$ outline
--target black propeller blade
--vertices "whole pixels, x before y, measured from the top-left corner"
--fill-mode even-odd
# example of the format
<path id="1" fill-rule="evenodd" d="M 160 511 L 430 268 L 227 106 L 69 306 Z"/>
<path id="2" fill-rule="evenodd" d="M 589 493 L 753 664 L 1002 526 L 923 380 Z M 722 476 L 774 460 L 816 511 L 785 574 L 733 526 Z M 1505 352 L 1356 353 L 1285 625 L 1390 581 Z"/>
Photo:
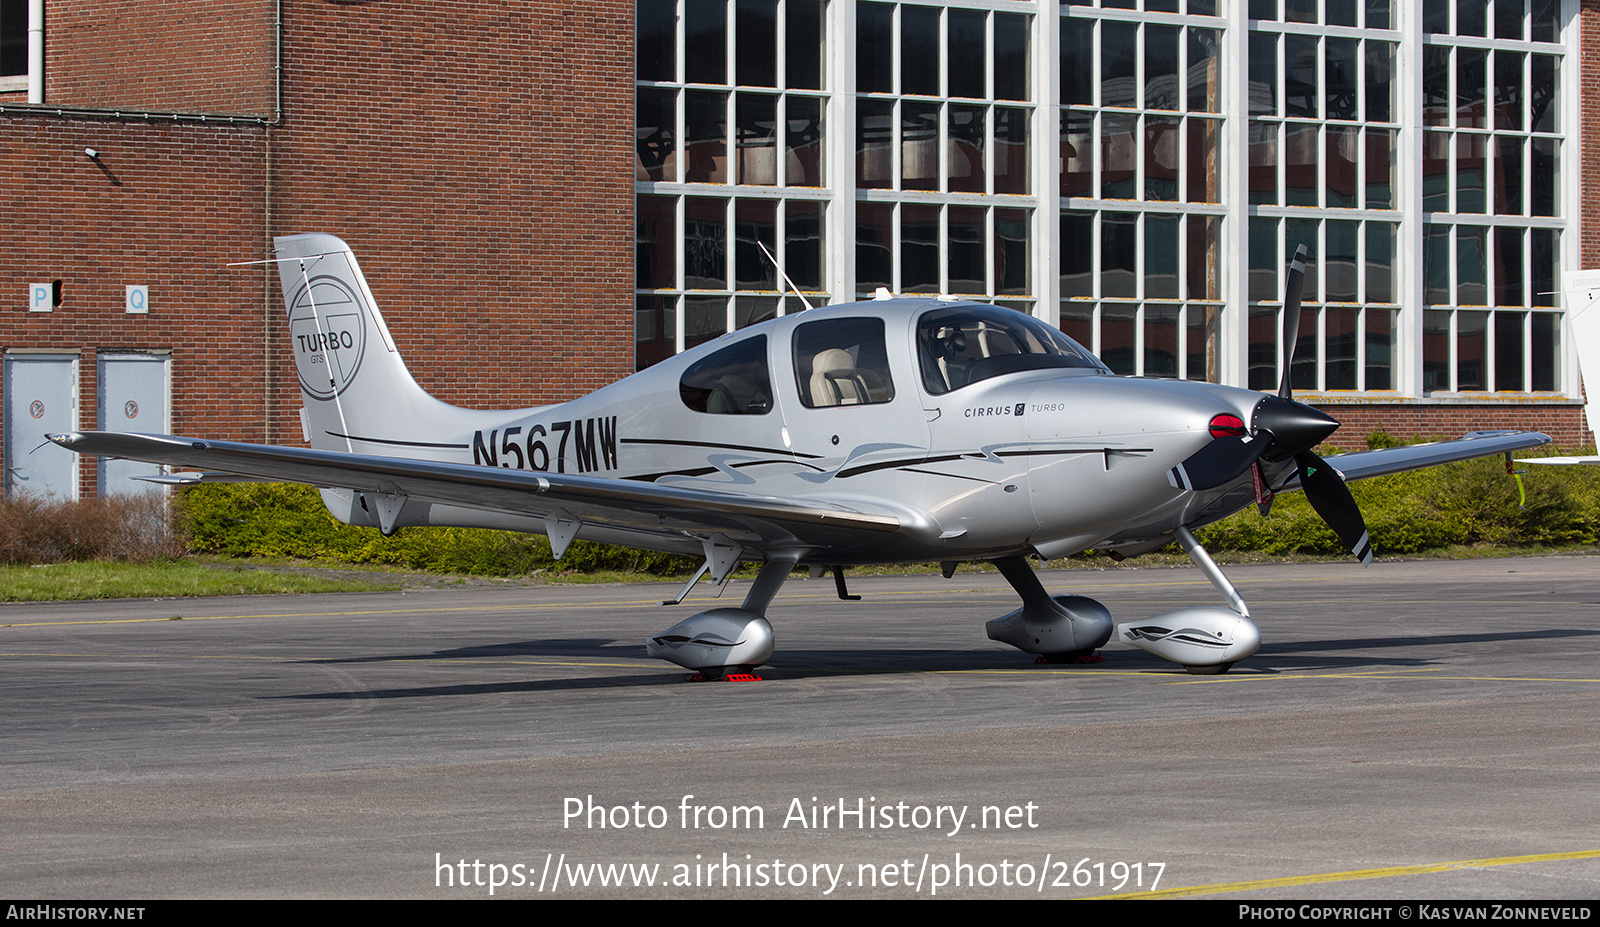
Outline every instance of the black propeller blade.
<path id="1" fill-rule="evenodd" d="M 1335 533 L 1346 548 L 1364 565 L 1370 565 L 1373 555 L 1368 532 L 1360 510 L 1349 489 L 1340 475 L 1320 457 L 1308 450 L 1294 455 L 1299 468 L 1301 486 L 1313 508 Z"/>

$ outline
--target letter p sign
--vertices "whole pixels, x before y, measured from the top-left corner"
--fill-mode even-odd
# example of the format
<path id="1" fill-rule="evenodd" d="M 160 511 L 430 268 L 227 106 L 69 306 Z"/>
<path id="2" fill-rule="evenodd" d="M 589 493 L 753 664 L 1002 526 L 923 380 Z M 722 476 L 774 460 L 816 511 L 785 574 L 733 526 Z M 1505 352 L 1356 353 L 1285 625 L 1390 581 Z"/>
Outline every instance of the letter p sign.
<path id="1" fill-rule="evenodd" d="M 29 312 L 51 312 L 53 308 L 53 285 L 48 282 L 43 283 L 33 283 L 29 285 Z"/>

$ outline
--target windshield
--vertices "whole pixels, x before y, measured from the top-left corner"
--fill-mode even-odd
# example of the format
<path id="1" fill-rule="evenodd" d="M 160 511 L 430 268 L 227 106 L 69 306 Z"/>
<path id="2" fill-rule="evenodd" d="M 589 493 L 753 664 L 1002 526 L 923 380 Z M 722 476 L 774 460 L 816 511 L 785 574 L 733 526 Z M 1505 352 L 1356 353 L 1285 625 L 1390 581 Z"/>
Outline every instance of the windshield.
<path id="1" fill-rule="evenodd" d="M 1110 372 L 1098 359 L 1060 331 L 1031 316 L 1014 310 L 983 305 L 967 305 L 929 311 L 919 319 L 917 334 L 919 358 L 924 387 L 930 394 L 940 395 L 995 376 L 1023 370 L 1055 368 L 1082 368 Z"/>

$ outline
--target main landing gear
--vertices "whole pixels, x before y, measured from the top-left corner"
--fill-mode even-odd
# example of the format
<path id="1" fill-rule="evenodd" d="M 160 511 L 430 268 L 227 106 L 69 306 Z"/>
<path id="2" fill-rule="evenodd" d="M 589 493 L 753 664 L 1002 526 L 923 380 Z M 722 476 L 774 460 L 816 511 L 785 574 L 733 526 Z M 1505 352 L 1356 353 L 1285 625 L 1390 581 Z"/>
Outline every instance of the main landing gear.
<path id="1" fill-rule="evenodd" d="M 1237 661 L 1257 651 L 1261 636 L 1241 596 L 1186 527 L 1175 531 L 1180 544 L 1230 606 L 1193 606 L 1161 614 L 1146 620 L 1114 625 L 1103 604 L 1083 596 L 1049 596 L 1023 557 L 1005 558 L 994 562 L 1023 600 L 1023 608 L 986 623 L 989 638 L 1041 655 L 1049 663 L 1071 663 L 1080 653 L 1104 646 L 1115 629 L 1118 640 L 1183 665 L 1193 675 L 1223 674 Z"/>
<path id="2" fill-rule="evenodd" d="M 774 649 L 774 633 L 763 614 L 800 557 L 797 552 L 779 552 L 769 554 L 740 608 L 715 608 L 698 614 L 646 640 L 647 654 L 685 667 L 707 681 L 724 679 L 754 681 L 753 670 L 770 659 Z"/>

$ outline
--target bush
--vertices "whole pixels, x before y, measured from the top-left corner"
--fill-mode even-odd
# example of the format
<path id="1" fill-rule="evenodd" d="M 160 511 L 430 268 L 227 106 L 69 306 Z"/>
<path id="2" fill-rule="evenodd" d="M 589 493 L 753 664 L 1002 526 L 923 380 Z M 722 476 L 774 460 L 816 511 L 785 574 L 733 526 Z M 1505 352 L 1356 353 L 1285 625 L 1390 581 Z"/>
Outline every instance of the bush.
<path id="1" fill-rule="evenodd" d="M 538 570 L 589 572 L 606 570 L 664 575 L 691 572 L 698 564 L 688 558 L 575 540 L 561 561 L 555 560 L 545 536 L 484 529 L 458 528 L 406 528 L 387 538 L 374 528 L 346 527 L 327 513 L 315 488 L 292 484 L 243 483 L 202 485 L 184 490 L 182 501 L 191 533 L 192 550 L 237 557 L 262 556 L 386 564 L 431 571 L 477 575 L 522 575 Z"/>
<path id="2" fill-rule="evenodd" d="M 0 564 L 23 565 L 89 560 L 144 562 L 181 557 L 186 549 L 178 511 L 163 495 L 134 495 L 66 502 L 22 494 L 0 500 Z"/>

